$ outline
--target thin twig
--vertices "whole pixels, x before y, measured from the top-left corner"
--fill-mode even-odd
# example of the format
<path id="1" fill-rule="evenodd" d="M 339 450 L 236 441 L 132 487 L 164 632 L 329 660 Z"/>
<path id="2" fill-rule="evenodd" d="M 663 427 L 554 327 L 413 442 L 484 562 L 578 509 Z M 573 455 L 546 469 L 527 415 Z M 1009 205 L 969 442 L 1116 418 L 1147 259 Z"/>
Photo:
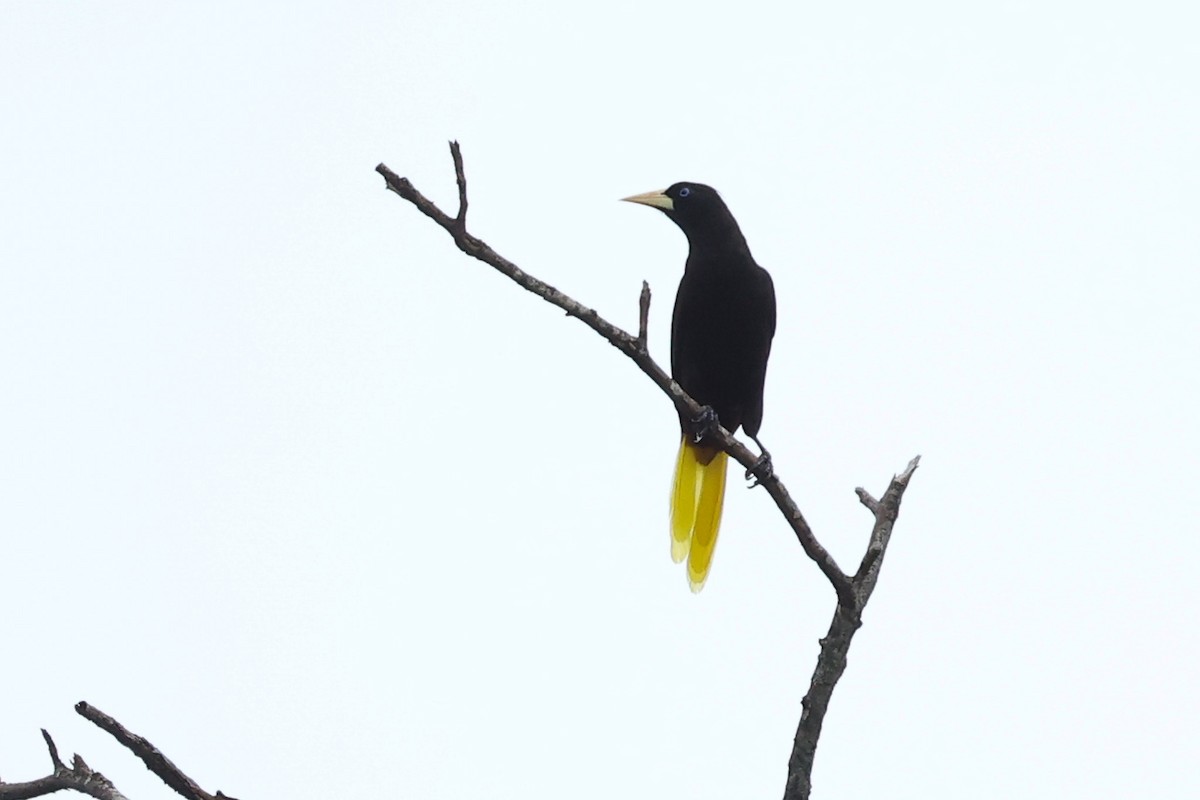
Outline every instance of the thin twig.
<path id="1" fill-rule="evenodd" d="M 857 487 L 855 491 L 861 503 L 874 514 L 878 512 L 878 501 L 865 490 L 861 487 Z"/>
<path id="2" fill-rule="evenodd" d="M 648 353 L 648 321 L 651 298 L 651 292 L 650 287 L 647 281 L 643 280 L 642 287 L 639 299 L 639 325 L 637 339 L 638 346 L 641 352 Z"/>
<path id="3" fill-rule="evenodd" d="M 466 177 L 460 147 L 458 141 L 450 141 L 450 149 L 455 169 L 459 207 L 455 220 L 458 228 L 465 232 L 466 216 L 468 207 Z"/>
<path id="4" fill-rule="evenodd" d="M 41 732 L 44 740 L 47 745 L 53 766 L 56 771 L 65 767 L 59 756 L 56 745 L 47 730 L 43 728 Z"/>

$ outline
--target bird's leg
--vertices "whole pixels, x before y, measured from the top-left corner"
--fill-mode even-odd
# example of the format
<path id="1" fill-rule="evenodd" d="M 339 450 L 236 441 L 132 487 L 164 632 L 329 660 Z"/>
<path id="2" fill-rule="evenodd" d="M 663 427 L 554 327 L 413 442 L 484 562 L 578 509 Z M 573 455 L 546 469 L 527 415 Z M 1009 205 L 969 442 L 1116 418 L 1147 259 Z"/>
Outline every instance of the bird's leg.
<path id="1" fill-rule="evenodd" d="M 720 423 L 717 415 L 715 411 L 711 406 L 704 405 L 699 415 L 691 420 L 692 426 L 691 434 L 693 443 L 699 444 L 705 438 L 710 434 L 715 433 Z"/>
<path id="2" fill-rule="evenodd" d="M 751 467 L 746 470 L 745 476 L 746 480 L 754 479 L 748 488 L 753 488 L 761 484 L 760 483 L 773 475 L 773 467 L 771 455 L 758 439 L 756 435 L 751 435 L 750 437 L 760 449 L 761 455 Z"/>

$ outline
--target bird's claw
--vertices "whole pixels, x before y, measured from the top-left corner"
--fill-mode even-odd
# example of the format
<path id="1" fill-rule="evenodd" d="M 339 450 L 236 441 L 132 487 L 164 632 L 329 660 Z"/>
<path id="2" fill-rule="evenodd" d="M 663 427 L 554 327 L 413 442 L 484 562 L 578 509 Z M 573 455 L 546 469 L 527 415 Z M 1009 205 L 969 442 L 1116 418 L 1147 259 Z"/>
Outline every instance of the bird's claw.
<path id="1" fill-rule="evenodd" d="M 693 443 L 699 444 L 705 438 L 709 435 L 715 432 L 719 424 L 718 416 L 712 407 L 706 405 L 702 409 L 699 415 L 692 419 L 693 430 L 692 435 Z"/>
<path id="2" fill-rule="evenodd" d="M 754 481 L 746 488 L 754 488 L 760 485 L 764 481 L 773 476 L 773 465 L 771 457 L 769 453 L 764 452 L 751 467 L 746 470 L 744 479 Z"/>

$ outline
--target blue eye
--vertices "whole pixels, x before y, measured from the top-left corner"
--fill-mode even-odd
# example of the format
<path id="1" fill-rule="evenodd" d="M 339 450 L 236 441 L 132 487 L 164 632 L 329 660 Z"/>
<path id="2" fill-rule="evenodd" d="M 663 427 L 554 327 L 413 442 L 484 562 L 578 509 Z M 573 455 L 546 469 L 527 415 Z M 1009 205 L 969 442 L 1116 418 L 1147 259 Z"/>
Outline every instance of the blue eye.
<path id="1" fill-rule="evenodd" d="M 691 192 L 690 193 L 690 188 L 686 187 L 681 187 L 678 192 L 678 196 L 681 198 L 685 198 L 689 196 Z"/>

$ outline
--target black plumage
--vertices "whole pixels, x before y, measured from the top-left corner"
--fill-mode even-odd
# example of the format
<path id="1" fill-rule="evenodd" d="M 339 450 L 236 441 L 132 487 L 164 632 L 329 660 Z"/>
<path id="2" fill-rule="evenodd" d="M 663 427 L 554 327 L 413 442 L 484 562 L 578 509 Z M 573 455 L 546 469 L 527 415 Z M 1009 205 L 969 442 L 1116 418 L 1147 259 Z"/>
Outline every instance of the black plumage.
<path id="1" fill-rule="evenodd" d="M 717 192 L 704 184 L 678 183 L 664 190 L 625 199 L 660 209 L 685 233 L 690 249 L 679 286 L 672 319 L 671 364 L 673 377 L 695 401 L 712 409 L 721 425 L 733 433 L 740 427 L 756 442 L 763 415 L 763 395 L 766 370 L 776 323 L 775 294 L 770 274 L 756 263 L 736 221 Z M 677 560 L 689 556 L 689 582 L 697 592 L 706 578 L 719 523 L 724 486 L 725 454 L 711 442 L 711 418 L 696 420 L 681 415 L 682 442 L 673 497 L 672 551 Z"/>

